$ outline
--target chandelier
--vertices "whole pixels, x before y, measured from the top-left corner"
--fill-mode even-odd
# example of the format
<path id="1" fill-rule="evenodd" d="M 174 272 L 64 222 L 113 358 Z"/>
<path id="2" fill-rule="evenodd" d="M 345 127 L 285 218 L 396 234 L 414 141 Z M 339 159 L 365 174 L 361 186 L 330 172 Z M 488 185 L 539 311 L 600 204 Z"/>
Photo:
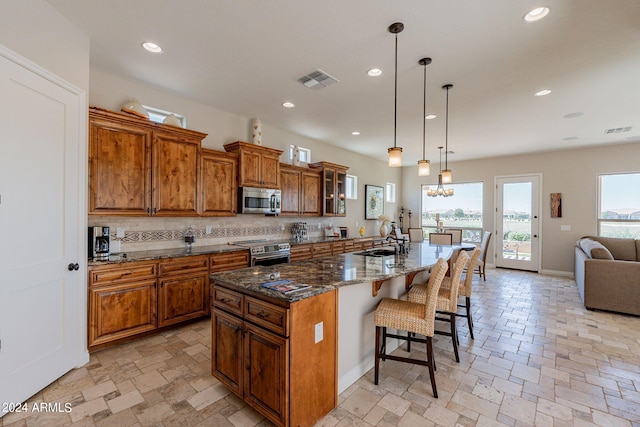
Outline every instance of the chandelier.
<path id="1" fill-rule="evenodd" d="M 436 190 L 429 188 L 427 190 L 427 196 L 434 197 L 439 196 L 448 197 L 454 195 L 454 189 L 450 188 L 446 190 L 443 186 L 443 181 L 442 172 L 438 176 L 438 182 Z M 440 154 L 440 165 L 441 167 L 442 153 L 442 146 L 438 147 Z"/>

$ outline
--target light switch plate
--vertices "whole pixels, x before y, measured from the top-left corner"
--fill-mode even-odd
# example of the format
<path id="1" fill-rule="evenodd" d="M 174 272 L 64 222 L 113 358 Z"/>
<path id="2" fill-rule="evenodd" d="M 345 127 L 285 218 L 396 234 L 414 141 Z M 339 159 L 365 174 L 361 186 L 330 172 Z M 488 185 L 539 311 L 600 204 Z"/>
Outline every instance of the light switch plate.
<path id="1" fill-rule="evenodd" d="M 323 339 L 323 322 L 322 322 L 315 324 L 315 342 L 316 344 L 322 341 Z"/>
<path id="2" fill-rule="evenodd" d="M 116 237 L 119 238 L 124 238 L 125 236 L 125 229 L 122 227 L 117 227 L 116 230 Z"/>
<path id="3" fill-rule="evenodd" d="M 212 226 L 208 225 L 206 227 L 206 234 L 211 234 L 212 232 Z"/>

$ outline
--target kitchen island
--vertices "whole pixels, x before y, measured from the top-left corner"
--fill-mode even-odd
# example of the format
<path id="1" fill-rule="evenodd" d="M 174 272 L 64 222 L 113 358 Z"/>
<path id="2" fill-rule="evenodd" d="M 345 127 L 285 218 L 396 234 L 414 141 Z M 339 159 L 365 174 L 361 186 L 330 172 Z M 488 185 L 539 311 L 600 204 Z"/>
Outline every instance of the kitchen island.
<path id="1" fill-rule="evenodd" d="M 405 292 L 408 281 L 425 272 L 441 257 L 447 259 L 458 249 L 450 246 L 432 246 L 427 243 L 410 243 L 408 254 L 395 254 L 393 246 L 386 256 L 383 248 L 266 267 L 255 267 L 212 274 L 212 374 L 240 397 L 278 425 L 311 425 L 336 406 L 338 395 L 373 366 L 374 342 L 373 312 L 382 297 L 398 298 Z M 290 293 L 265 288 L 263 284 L 287 283 L 304 284 L 310 288 Z"/>

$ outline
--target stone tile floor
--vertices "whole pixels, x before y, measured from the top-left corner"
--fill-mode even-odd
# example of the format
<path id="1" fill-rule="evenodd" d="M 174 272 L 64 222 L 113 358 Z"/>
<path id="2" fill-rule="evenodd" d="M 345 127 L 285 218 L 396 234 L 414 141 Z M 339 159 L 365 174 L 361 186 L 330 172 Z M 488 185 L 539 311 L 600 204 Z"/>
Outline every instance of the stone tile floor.
<path id="1" fill-rule="evenodd" d="M 475 318 L 475 341 L 469 338 L 465 319 L 458 320 L 461 348 L 461 363 L 454 362 L 449 338 L 441 336 L 435 338 L 439 399 L 432 398 L 427 368 L 392 361 L 382 362 L 380 386 L 374 386 L 372 370 L 339 396 L 339 406 L 319 422 L 317 426 L 594 426 L 640 426 L 640 318 L 609 313 L 587 311 L 582 305 L 573 279 L 506 270 L 489 270 L 486 282 L 476 280 L 472 307 Z M 40 402 L 70 404 L 70 413 L 33 412 L 9 414 L 0 419 L 0 426 L 266 426 L 271 424 L 233 395 L 210 375 L 210 323 L 206 320 L 158 335 L 94 353 L 88 365 L 70 372 L 28 400 L 28 407 Z M 424 355 L 424 348 L 414 346 L 413 355 Z"/>

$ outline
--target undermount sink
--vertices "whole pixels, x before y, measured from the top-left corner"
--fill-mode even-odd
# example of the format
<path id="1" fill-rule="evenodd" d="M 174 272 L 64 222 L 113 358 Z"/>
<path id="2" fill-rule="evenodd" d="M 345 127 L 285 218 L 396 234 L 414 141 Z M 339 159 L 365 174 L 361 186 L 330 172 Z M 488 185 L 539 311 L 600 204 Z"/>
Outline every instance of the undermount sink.
<path id="1" fill-rule="evenodd" d="M 376 249 L 365 251 L 360 252 L 356 252 L 353 254 L 365 256 L 379 257 L 395 255 L 396 251 L 393 249 L 388 249 L 384 248 L 386 249 Z"/>

